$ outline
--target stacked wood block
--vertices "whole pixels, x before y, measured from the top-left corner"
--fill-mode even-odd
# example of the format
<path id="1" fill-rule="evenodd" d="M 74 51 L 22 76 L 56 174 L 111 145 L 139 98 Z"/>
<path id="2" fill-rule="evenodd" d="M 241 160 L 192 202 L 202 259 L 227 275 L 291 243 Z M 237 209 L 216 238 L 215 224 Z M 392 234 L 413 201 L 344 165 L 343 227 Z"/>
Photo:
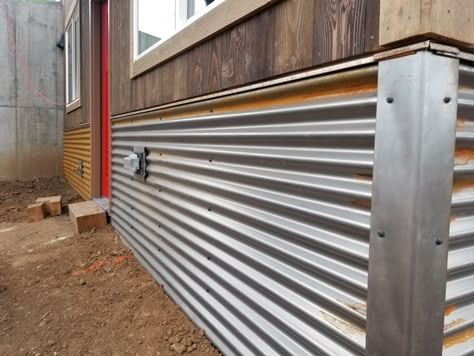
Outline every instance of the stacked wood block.
<path id="1" fill-rule="evenodd" d="M 46 212 L 52 216 L 60 216 L 62 212 L 62 197 L 60 196 L 52 196 L 50 197 L 45 197 L 39 198 L 35 201 L 38 203 L 39 202 L 45 202 L 46 206 Z"/>
<path id="2" fill-rule="evenodd" d="M 41 220 L 45 218 L 49 215 L 54 216 L 60 216 L 62 212 L 62 196 L 52 196 L 50 197 L 42 197 L 37 199 L 35 203 L 28 206 L 26 210 L 29 222 Z"/>
<path id="3" fill-rule="evenodd" d="M 45 202 L 38 202 L 28 206 L 26 210 L 29 222 L 41 220 L 45 218 L 47 213 L 46 209 L 46 205 Z"/>
<path id="4" fill-rule="evenodd" d="M 69 214 L 75 228 L 78 233 L 90 230 L 94 228 L 99 228 L 103 227 L 107 225 L 107 220 L 105 211 L 98 206 L 94 201 L 85 201 L 87 202 L 76 203 L 68 205 L 69 209 Z"/>

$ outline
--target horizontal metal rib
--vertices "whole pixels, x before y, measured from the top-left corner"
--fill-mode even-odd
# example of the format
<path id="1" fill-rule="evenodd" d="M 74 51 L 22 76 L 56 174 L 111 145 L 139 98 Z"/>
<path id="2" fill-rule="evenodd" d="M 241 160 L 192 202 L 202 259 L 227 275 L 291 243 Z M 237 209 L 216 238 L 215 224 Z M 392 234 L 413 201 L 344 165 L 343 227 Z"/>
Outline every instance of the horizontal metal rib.
<path id="1" fill-rule="evenodd" d="M 472 68 L 461 64 L 460 71 L 460 89 L 458 97 L 458 120 L 457 124 L 453 195 L 452 200 L 452 216 L 450 228 L 450 243 L 448 257 L 448 277 L 446 295 L 445 337 L 443 355 L 453 356 L 474 354 L 474 222 L 474 72 Z"/>
<path id="2" fill-rule="evenodd" d="M 293 105 L 123 125 L 114 126 L 112 133 L 112 223 L 132 246 L 146 267 L 197 323 L 206 328 L 210 337 L 224 353 L 245 355 L 270 354 L 294 355 L 317 354 L 363 354 L 365 345 L 365 325 L 371 189 L 375 124 L 375 92 L 306 101 Z M 135 181 L 129 171 L 122 167 L 123 158 L 131 153 L 134 146 L 144 146 L 148 149 L 146 183 Z"/>

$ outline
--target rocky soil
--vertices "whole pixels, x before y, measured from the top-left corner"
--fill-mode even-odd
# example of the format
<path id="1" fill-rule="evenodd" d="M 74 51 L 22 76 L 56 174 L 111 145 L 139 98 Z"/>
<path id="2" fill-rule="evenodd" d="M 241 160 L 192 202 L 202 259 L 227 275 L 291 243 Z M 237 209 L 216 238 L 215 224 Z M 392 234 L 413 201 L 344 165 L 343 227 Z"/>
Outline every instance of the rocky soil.
<path id="1" fill-rule="evenodd" d="M 0 183 L 0 355 L 10 356 L 21 355 L 29 356 L 64 355 L 188 355 L 211 356 L 220 354 L 207 339 L 204 330 L 198 328 L 164 292 L 161 288 L 140 265 L 110 226 L 100 230 L 76 234 L 67 215 L 28 223 L 23 208 L 40 196 L 62 194 L 65 202 L 81 200 L 60 178 L 52 180 L 39 180 L 31 182 Z"/>

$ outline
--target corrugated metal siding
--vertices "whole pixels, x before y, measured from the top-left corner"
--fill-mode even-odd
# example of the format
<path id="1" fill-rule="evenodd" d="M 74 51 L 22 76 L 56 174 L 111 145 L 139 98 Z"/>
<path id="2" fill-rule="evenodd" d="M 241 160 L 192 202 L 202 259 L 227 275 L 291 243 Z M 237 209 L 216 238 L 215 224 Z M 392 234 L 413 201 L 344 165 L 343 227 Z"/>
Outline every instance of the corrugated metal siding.
<path id="1" fill-rule="evenodd" d="M 63 156 L 64 174 L 67 180 L 78 193 L 85 199 L 91 199 L 91 135 L 90 126 L 64 132 L 64 149 Z M 82 159 L 84 168 L 82 177 L 76 172 L 80 161 Z"/>
<path id="2" fill-rule="evenodd" d="M 224 354 L 257 355 L 364 354 L 371 190 L 376 104 L 376 92 L 368 91 L 302 102 L 293 105 L 131 124 L 115 125 L 112 131 L 112 221 L 115 228 L 130 244 L 144 265 L 174 299 L 205 331 Z M 122 167 L 122 158 L 131 153 L 132 146 L 144 146 L 149 150 L 147 183 L 132 180 L 132 174 Z M 376 67 L 371 69 L 376 80 Z"/>
<path id="3" fill-rule="evenodd" d="M 459 109 L 456 137 L 455 172 L 452 205 L 452 214 L 450 230 L 450 242 L 448 258 L 448 278 L 446 296 L 445 323 L 444 355 L 474 355 L 474 349 L 474 71 L 473 67 L 462 65 L 460 69 L 460 87 L 458 103 Z"/>

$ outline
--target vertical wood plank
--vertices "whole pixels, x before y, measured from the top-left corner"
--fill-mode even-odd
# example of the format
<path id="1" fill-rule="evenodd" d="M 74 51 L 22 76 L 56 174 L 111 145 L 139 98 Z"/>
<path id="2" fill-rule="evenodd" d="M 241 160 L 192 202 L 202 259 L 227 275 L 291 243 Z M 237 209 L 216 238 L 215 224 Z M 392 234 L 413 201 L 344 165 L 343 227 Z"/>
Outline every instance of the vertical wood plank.
<path id="1" fill-rule="evenodd" d="M 158 80 L 160 81 L 161 93 L 159 96 L 160 98 L 160 104 L 171 102 L 173 99 L 174 87 L 175 83 L 174 81 L 175 61 L 169 61 L 159 68 L 158 71 L 161 75 Z M 151 85 L 153 85 L 155 81 L 151 81 Z M 152 89 L 150 86 L 147 90 Z M 154 100 L 156 103 L 156 96 Z M 154 104 L 152 102 L 150 106 Z"/>
<path id="2" fill-rule="evenodd" d="M 246 30 L 245 24 L 240 24 L 225 32 L 220 36 L 220 40 L 219 42 L 221 46 L 222 56 L 222 67 L 221 71 L 222 75 L 222 88 L 229 88 L 244 83 L 245 73 L 245 35 L 246 37 L 245 28 Z"/>
<path id="3" fill-rule="evenodd" d="M 244 81 L 248 83 L 260 80 L 272 76 L 274 68 L 274 54 L 275 32 L 275 11 L 273 6 L 265 11 L 246 21 L 245 24 L 246 28 L 245 55 L 245 76 Z"/>
<path id="4" fill-rule="evenodd" d="M 209 41 L 209 66 L 207 67 L 209 72 L 208 83 L 208 92 L 214 92 L 222 89 L 222 75 L 221 71 L 222 59 L 222 53 L 220 49 L 218 38 L 214 38 Z"/>
<path id="5" fill-rule="evenodd" d="M 163 78 L 163 70 L 159 69 L 161 70 L 156 70 L 148 72 L 145 76 L 145 81 L 141 84 L 145 87 L 142 91 L 145 98 L 145 107 L 150 107 L 156 105 L 158 99 L 161 103 L 164 89 Z M 138 108 L 134 110 L 138 110 Z"/>
<path id="6" fill-rule="evenodd" d="M 224 89 L 269 79 L 275 76 L 371 51 L 378 47 L 378 28 L 380 0 L 285 0 L 277 3 L 250 17 L 244 21 L 184 52 L 175 58 L 134 79 L 130 79 L 130 0 L 111 1 L 110 12 L 110 107 L 112 115 L 123 113 L 219 91 Z"/>
<path id="7" fill-rule="evenodd" d="M 366 5 L 365 26 L 365 51 L 370 52 L 376 50 L 379 46 L 379 33 L 380 11 L 380 0 L 374 0 L 372 1 L 367 1 Z"/>
<path id="8" fill-rule="evenodd" d="M 188 95 L 188 62 L 189 54 L 185 53 L 175 58 L 174 84 L 173 100 L 180 100 L 186 98 Z"/>
<path id="9" fill-rule="evenodd" d="M 191 97 L 199 95 L 208 92 L 209 84 L 209 78 L 210 74 L 209 71 L 210 46 L 209 42 L 205 42 L 190 50 L 190 62 L 188 68 L 188 79 L 189 77 L 188 86 L 188 93 Z"/>
<path id="10" fill-rule="evenodd" d="M 313 53 L 313 64 L 320 64 L 357 55 L 363 53 L 366 47 L 365 40 L 366 30 L 367 0 L 316 0 L 314 16 L 314 30 L 315 34 Z"/>
<path id="11" fill-rule="evenodd" d="M 112 115 L 126 112 L 130 110 L 132 102 L 130 72 L 130 37 L 129 33 L 130 29 L 130 1 L 113 1 L 110 7 L 110 31 L 109 35 L 110 47 L 110 53 L 109 60 L 114 64 L 111 64 L 110 77 L 110 95 L 111 99 L 110 108 Z"/>
<path id="12" fill-rule="evenodd" d="M 280 74 L 308 67 L 312 65 L 313 46 L 313 24 L 314 0 L 287 0 L 277 4 L 275 8 L 276 13 L 275 34 L 275 53 L 274 74 Z"/>

